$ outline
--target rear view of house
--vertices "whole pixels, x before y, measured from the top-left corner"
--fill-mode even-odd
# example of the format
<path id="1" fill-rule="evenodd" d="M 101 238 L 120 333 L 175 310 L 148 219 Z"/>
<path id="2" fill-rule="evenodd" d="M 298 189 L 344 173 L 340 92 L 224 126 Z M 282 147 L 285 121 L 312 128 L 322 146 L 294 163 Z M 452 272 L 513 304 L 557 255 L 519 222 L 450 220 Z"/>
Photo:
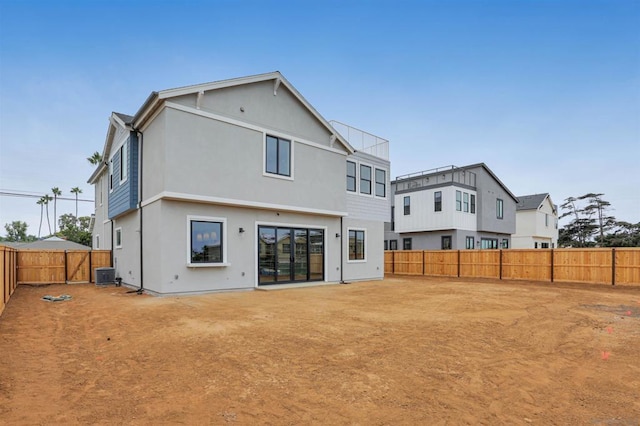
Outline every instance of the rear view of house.
<path id="1" fill-rule="evenodd" d="M 516 216 L 516 231 L 512 238 L 513 244 L 513 248 L 553 248 L 557 247 L 558 233 L 558 208 L 553 203 L 548 193 L 542 193 L 529 195 L 519 196 L 518 200 Z"/>
<path id="2" fill-rule="evenodd" d="M 383 275 L 383 222 L 389 220 L 389 159 L 356 151 L 348 139 L 323 118 L 279 72 L 265 74 L 154 92 L 133 116 L 116 113 L 111 115 L 103 153 L 104 163 L 99 166 L 88 181 L 96 187 L 96 218 L 93 234 L 93 248 L 113 249 L 114 267 L 124 283 L 160 294 L 245 289 L 274 284 L 381 279 Z M 365 168 L 359 177 L 370 183 L 371 191 L 362 195 L 368 210 L 382 213 L 371 215 L 350 207 L 347 185 L 349 161 L 366 162 L 370 167 L 371 176 Z M 384 194 L 375 191 L 376 185 L 384 188 Z"/>

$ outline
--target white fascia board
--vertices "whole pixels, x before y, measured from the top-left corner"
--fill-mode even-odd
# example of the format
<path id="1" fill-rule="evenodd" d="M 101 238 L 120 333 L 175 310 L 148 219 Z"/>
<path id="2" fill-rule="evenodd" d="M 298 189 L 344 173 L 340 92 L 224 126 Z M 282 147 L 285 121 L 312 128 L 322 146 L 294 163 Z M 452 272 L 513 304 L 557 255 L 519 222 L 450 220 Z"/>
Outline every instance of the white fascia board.
<path id="1" fill-rule="evenodd" d="M 171 89 L 163 90 L 158 92 L 158 98 L 159 100 L 195 93 L 202 91 L 206 91 L 253 83 L 271 80 L 277 78 L 283 78 L 279 72 L 270 72 L 272 73 L 261 74 L 247 77 L 243 77 L 213 82 L 194 85 Z"/>
<path id="2" fill-rule="evenodd" d="M 347 212 L 310 208 L 252 201 L 225 198 L 167 191 L 164 191 L 142 202 L 140 206 L 144 207 L 160 200 L 169 200 L 223 205 L 256 209 L 276 210 L 297 213 L 323 215 L 323 216 L 344 217 L 348 216 Z"/>
<path id="3" fill-rule="evenodd" d="M 170 102 L 165 102 L 164 107 L 173 109 L 223 122 L 262 133 L 266 133 L 289 139 L 293 141 L 346 156 L 347 154 L 345 151 L 334 148 L 288 134 L 284 133 L 281 131 L 256 125 L 229 117 L 217 114 Z"/>

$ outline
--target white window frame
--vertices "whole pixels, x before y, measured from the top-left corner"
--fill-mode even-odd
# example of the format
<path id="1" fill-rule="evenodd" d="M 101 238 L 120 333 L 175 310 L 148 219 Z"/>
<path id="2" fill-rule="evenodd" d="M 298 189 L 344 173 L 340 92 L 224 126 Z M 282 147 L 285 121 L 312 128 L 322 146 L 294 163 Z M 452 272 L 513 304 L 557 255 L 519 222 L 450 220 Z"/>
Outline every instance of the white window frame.
<path id="1" fill-rule="evenodd" d="M 367 238 L 368 240 L 367 233 L 367 228 L 362 228 L 348 227 L 347 230 L 347 263 L 367 263 L 367 243 L 368 245 Z M 364 232 L 363 259 L 349 259 L 349 238 L 350 231 L 360 231 Z"/>
<path id="2" fill-rule="evenodd" d="M 119 227 L 114 230 L 114 246 L 117 250 L 122 248 L 122 227 Z"/>
<path id="3" fill-rule="evenodd" d="M 128 180 L 128 139 L 126 139 L 122 144 L 119 149 L 120 157 L 120 177 L 119 184 L 121 185 Z"/>
<path id="4" fill-rule="evenodd" d="M 227 217 L 214 217 L 206 216 L 188 215 L 186 222 L 186 231 L 187 235 L 186 242 L 186 253 L 187 257 L 186 259 L 187 267 L 193 268 L 214 267 L 223 267 L 230 266 L 228 259 L 228 240 L 229 236 L 227 230 Z M 222 262 L 214 263 L 191 263 L 191 221 L 218 222 L 222 224 L 222 249 L 223 255 Z"/>
<path id="5" fill-rule="evenodd" d="M 296 141 L 290 136 L 274 132 L 263 132 L 263 137 L 262 146 L 263 150 L 262 167 L 263 176 L 273 178 L 294 181 L 295 161 L 295 149 Z M 266 168 L 267 152 L 267 136 L 275 137 L 275 138 L 288 140 L 290 143 L 290 176 L 280 175 L 281 174 L 267 172 Z"/>

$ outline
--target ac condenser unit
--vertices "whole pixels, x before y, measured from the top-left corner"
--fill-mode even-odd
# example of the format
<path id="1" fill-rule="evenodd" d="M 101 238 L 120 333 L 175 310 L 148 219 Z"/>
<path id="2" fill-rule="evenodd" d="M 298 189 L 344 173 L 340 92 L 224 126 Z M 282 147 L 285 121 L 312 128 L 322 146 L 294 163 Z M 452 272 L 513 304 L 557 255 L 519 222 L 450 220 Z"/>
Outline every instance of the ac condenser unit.
<path id="1" fill-rule="evenodd" d="M 103 267 L 101 268 L 95 268 L 95 275 L 96 285 L 100 285 L 115 284 L 115 268 L 109 267 Z"/>

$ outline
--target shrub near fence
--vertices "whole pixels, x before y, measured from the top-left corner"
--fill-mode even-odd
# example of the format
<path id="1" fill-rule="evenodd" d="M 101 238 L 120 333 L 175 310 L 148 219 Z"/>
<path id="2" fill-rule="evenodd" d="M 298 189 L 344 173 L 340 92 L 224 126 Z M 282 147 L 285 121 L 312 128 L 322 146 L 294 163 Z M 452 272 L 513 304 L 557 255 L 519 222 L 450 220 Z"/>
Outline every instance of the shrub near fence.
<path id="1" fill-rule="evenodd" d="M 640 248 L 600 248 L 598 249 L 553 249 L 463 250 L 395 251 L 385 251 L 385 273 L 413 275 L 449 276 L 457 277 L 544 281 L 551 282 L 575 282 L 623 285 L 640 285 Z"/>
<path id="2" fill-rule="evenodd" d="M 17 250 L 6 246 L 0 246 L 0 276 L 2 279 L 2 285 L 0 288 L 2 295 L 0 295 L 0 315 L 2 313 L 11 296 L 14 292 L 17 286 L 16 263 L 16 256 Z"/>

